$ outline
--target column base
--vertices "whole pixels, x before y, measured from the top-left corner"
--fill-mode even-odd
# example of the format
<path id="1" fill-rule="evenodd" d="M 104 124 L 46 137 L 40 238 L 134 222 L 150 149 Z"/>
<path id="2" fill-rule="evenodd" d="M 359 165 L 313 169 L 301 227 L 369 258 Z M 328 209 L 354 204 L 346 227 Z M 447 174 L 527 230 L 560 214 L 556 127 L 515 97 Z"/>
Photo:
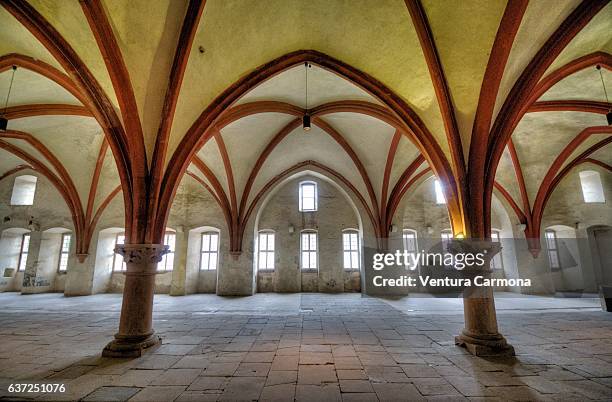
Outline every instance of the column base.
<path id="1" fill-rule="evenodd" d="M 115 339 L 112 341 L 103 349 L 102 354 L 103 357 L 121 358 L 127 358 L 140 357 L 146 349 L 162 344 L 161 338 L 153 333 L 150 334 L 143 336 L 135 336 L 115 335 Z"/>
<path id="2" fill-rule="evenodd" d="M 459 346 L 464 347 L 472 354 L 476 356 L 514 356 L 515 352 L 513 346 L 507 343 L 506 339 L 500 334 L 474 334 L 464 330 L 461 335 L 455 336 L 455 344 Z"/>

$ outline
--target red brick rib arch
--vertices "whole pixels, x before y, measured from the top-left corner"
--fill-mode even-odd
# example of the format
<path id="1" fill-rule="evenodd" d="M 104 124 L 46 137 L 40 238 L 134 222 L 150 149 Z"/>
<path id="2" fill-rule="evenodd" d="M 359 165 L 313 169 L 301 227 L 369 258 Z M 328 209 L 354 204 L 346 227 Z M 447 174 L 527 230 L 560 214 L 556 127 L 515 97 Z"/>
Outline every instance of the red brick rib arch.
<path id="1" fill-rule="evenodd" d="M 404 100 L 376 79 L 339 60 L 314 50 L 300 50 L 282 56 L 259 67 L 229 87 L 208 106 L 190 127 L 172 156 L 162 182 L 153 233 L 154 240 L 160 240 L 164 230 L 171 203 L 181 178 L 198 149 L 205 143 L 210 129 L 222 120 L 224 112 L 245 94 L 266 80 L 296 65 L 309 62 L 335 73 L 360 87 L 385 104 L 400 123 L 404 133 L 413 140 L 436 174 L 445 184 L 446 194 L 449 205 L 449 210 L 454 221 L 462 221 L 457 186 L 450 165 L 441 148 L 423 122 Z"/>

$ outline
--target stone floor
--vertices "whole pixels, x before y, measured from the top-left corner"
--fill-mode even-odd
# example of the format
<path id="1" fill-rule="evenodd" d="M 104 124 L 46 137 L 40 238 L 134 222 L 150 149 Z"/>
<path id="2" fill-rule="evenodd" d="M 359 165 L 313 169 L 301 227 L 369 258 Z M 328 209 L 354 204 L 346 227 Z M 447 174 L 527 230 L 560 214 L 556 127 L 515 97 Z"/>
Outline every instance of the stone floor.
<path id="1" fill-rule="evenodd" d="M 24 296 L 5 293 L 0 295 L 0 399 L 12 400 L 165 401 L 211 401 L 264 400 L 294 401 L 533 400 L 612 400 L 612 314 L 602 312 L 594 298 L 573 299 L 497 296 L 498 318 L 502 332 L 516 348 L 517 356 L 511 359 L 475 358 L 453 344 L 453 336 L 462 329 L 461 299 L 439 298 L 410 298 L 388 301 L 351 294 L 336 295 L 314 294 L 261 294 L 246 298 L 223 298 L 212 295 L 173 297 L 158 295 L 155 302 L 155 329 L 163 337 L 163 345 L 137 359 L 104 359 L 99 353 L 117 328 L 121 297 L 117 295 L 101 295 L 73 298 L 52 294 Z M 8 393 L 8 385 L 25 383 L 65 384 L 66 393 Z"/>

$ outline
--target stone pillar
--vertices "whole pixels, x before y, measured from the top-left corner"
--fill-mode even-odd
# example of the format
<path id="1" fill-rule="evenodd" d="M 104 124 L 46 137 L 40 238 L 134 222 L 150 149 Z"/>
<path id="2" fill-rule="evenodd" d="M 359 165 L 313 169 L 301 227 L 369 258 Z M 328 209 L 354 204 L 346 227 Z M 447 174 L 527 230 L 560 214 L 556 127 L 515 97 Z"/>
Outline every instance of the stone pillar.
<path id="1" fill-rule="evenodd" d="M 71 254 L 69 257 L 68 268 L 66 275 L 64 289 L 64 296 L 68 297 L 89 295 L 93 294 L 93 281 L 95 258 L 95 252 L 93 255 L 83 254 Z"/>
<path id="2" fill-rule="evenodd" d="M 153 302 L 157 265 L 161 260 L 162 256 L 168 252 L 168 246 L 161 244 L 126 244 L 116 246 L 115 252 L 123 256 L 127 266 L 119 328 L 114 340 L 105 347 L 102 353 L 103 357 L 140 357 L 145 349 L 161 343 L 161 339 L 155 334 L 152 325 L 152 318 Z"/>
<path id="3" fill-rule="evenodd" d="M 514 356 L 514 349 L 498 331 L 493 291 L 491 287 L 482 287 L 472 286 L 465 289 L 463 296 L 465 326 L 461 334 L 455 337 L 455 344 L 464 347 L 472 354 L 478 356 Z M 475 240 L 452 240 L 449 246 L 449 251 L 453 253 L 470 253 L 477 254 L 482 252 L 485 256 L 485 264 L 481 267 L 470 269 L 466 268 L 464 272 L 468 278 L 473 278 L 479 274 L 486 278 L 491 276 L 490 262 L 495 255 L 501 251 L 499 243 Z"/>
<path id="4" fill-rule="evenodd" d="M 496 313 L 492 288 L 487 287 L 476 289 L 467 289 L 464 292 L 464 314 L 465 326 L 461 334 L 455 337 L 455 343 L 466 348 L 472 354 L 478 356 L 486 356 L 497 355 L 514 356 L 514 349 L 498 331 Z"/>

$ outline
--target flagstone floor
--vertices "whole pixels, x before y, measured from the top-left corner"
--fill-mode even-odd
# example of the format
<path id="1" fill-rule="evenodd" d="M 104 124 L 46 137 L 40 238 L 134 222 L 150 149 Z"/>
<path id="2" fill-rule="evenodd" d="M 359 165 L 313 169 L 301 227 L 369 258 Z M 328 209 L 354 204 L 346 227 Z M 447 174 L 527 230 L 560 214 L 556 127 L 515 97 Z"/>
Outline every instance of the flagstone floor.
<path id="1" fill-rule="evenodd" d="M 499 328 L 518 352 L 515 358 L 476 358 L 453 344 L 453 337 L 462 329 L 461 299 L 441 298 L 407 298 L 393 301 L 362 297 L 357 294 L 263 294 L 242 298 L 224 298 L 212 295 L 195 295 L 180 297 L 157 295 L 155 299 L 154 327 L 164 340 L 161 346 L 136 359 L 109 359 L 100 357 L 100 352 L 117 329 L 121 296 L 109 294 L 70 298 L 57 294 L 27 295 L 2 293 L 0 301 L 0 400 L 169 401 L 373 401 L 460 400 L 612 400 L 612 314 L 602 312 L 596 298 L 509 297 L 506 293 L 497 296 Z M 65 384 L 65 393 L 10 393 L 10 384 Z"/>

